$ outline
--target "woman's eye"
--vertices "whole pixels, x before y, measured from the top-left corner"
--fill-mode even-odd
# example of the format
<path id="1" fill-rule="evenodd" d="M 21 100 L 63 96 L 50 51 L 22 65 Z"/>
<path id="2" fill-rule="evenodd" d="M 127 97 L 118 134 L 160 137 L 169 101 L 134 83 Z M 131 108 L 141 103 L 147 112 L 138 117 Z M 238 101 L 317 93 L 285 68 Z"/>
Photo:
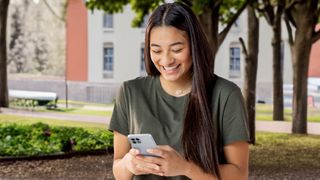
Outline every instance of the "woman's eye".
<path id="1" fill-rule="evenodd" d="M 152 50 L 153 53 L 158 54 L 162 51 L 156 50 Z"/>
<path id="2" fill-rule="evenodd" d="M 176 49 L 172 50 L 174 53 L 178 53 L 182 51 L 182 49 Z"/>

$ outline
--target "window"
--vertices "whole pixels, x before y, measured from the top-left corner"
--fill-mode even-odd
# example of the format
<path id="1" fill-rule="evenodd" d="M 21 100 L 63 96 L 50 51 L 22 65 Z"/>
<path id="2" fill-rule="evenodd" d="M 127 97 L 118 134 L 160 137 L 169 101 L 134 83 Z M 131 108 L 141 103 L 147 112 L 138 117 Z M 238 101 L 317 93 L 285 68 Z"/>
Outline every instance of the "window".
<path id="1" fill-rule="evenodd" d="M 146 73 L 145 63 L 144 56 L 144 44 L 142 44 L 140 50 L 140 55 L 141 53 L 140 57 L 141 55 L 140 60 L 140 73 L 141 75 L 145 75 Z"/>
<path id="2" fill-rule="evenodd" d="M 109 29 L 113 28 L 113 14 L 110 14 L 104 13 L 103 18 L 103 28 L 111 28 Z"/>
<path id="3" fill-rule="evenodd" d="M 104 45 L 103 52 L 103 77 L 106 78 L 113 78 L 113 74 L 114 58 L 114 49 L 112 43 L 107 43 Z"/>
<path id="4" fill-rule="evenodd" d="M 230 56 L 229 73 L 229 77 L 232 78 L 239 78 L 241 75 L 240 58 L 240 48 L 238 47 L 230 47 Z"/>
<path id="5" fill-rule="evenodd" d="M 239 27 L 240 23 L 239 17 L 236 21 L 235 19 L 234 25 L 235 27 Z"/>

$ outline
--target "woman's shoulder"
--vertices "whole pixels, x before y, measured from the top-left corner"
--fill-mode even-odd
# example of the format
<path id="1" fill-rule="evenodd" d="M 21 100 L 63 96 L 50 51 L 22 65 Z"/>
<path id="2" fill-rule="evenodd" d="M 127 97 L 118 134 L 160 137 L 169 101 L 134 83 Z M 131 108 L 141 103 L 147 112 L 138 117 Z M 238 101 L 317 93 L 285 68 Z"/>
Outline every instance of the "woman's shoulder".
<path id="1" fill-rule="evenodd" d="M 235 83 L 231 81 L 221 77 L 217 75 L 215 75 L 214 80 L 214 85 L 213 90 L 216 92 L 222 93 L 223 94 L 228 95 L 233 92 L 236 91 L 241 91 L 239 87 Z"/>
<path id="2" fill-rule="evenodd" d="M 124 87 L 132 90 L 137 89 L 144 89 L 148 87 L 152 86 L 152 85 L 156 80 L 157 77 L 155 76 L 141 76 L 130 80 L 124 81 L 122 86 Z"/>

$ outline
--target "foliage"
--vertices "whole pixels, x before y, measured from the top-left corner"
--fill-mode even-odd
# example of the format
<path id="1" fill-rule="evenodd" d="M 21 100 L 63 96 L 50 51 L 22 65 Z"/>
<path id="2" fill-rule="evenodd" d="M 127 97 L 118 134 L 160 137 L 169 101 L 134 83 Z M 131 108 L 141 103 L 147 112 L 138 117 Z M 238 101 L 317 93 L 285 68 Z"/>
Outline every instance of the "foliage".
<path id="1" fill-rule="evenodd" d="M 8 13 L 8 19 L 7 23 L 10 27 L 8 32 L 9 36 L 8 61 L 7 61 L 9 73 L 32 73 L 47 74 L 59 76 L 64 75 L 65 45 L 65 24 L 56 18 L 49 10 L 44 1 L 39 1 L 38 4 L 25 0 L 24 1 L 18 0 L 10 0 L 10 10 Z M 66 0 L 54 1 L 50 2 L 50 7 L 56 10 L 58 15 L 63 14 L 65 9 Z"/>
<path id="2" fill-rule="evenodd" d="M 224 0 L 223 2 L 222 0 L 221 8 L 219 10 L 220 18 L 219 18 L 222 23 L 225 24 L 229 23 L 229 22 L 232 18 L 237 12 L 242 5 L 244 4 L 244 0 L 236 0 L 238 1 L 230 0 Z"/>
<path id="3" fill-rule="evenodd" d="M 38 101 L 34 100 L 22 99 L 13 99 L 10 101 L 10 105 L 17 107 L 23 107 L 28 109 L 29 108 L 33 108 L 31 109 L 36 108 L 34 107 L 38 105 Z"/>
<path id="4" fill-rule="evenodd" d="M 50 127 L 49 125 L 42 123 L 38 123 L 30 125 L 4 124 L 0 124 L 0 156 L 28 156 L 45 155 L 50 154 L 77 151 L 101 150 L 113 146 L 113 138 L 112 133 L 105 130 L 88 131 L 82 128 L 68 127 Z"/>
<path id="5" fill-rule="evenodd" d="M 159 4 L 164 2 L 164 0 L 143 0 L 145 1 L 137 0 L 121 0 L 117 1 L 107 0 L 90 0 L 86 1 L 86 7 L 93 11 L 95 9 L 103 10 L 104 11 L 111 14 L 116 13 L 123 12 L 123 7 L 128 4 L 130 4 L 132 9 L 136 14 L 135 18 L 133 19 L 132 24 L 133 27 L 137 27 L 141 25 L 144 21 L 144 17 L 147 15 L 159 5 Z"/>
<path id="6" fill-rule="evenodd" d="M 135 18 L 133 20 L 132 25 L 135 27 L 140 26 L 143 22 L 144 16 L 148 14 L 154 10 L 160 4 L 166 2 L 163 0 L 143 0 L 145 1 L 137 0 L 121 0 L 115 2 L 111 0 L 87 0 L 86 3 L 87 8 L 91 10 L 97 9 L 102 10 L 109 13 L 116 13 L 123 12 L 123 6 L 130 4 L 132 9 L 136 14 Z M 204 8 L 210 8 L 214 6 L 221 6 L 219 11 L 221 23 L 228 23 L 231 19 L 236 13 L 244 2 L 244 0 L 236 0 L 238 1 L 230 0 L 225 0 L 221 1 L 215 0 L 216 1 L 204 0 L 176 0 L 176 1 L 184 3 L 192 7 L 193 11 L 198 15 L 202 14 Z"/>
<path id="7" fill-rule="evenodd" d="M 26 49 L 27 43 L 29 38 L 24 30 L 25 28 L 25 13 L 27 9 L 28 3 L 24 3 L 22 7 L 16 5 L 12 5 L 13 12 L 11 16 L 12 20 L 11 27 L 11 39 L 9 44 L 8 63 L 8 64 L 13 63 L 15 67 L 15 71 L 19 73 L 27 71 L 26 70 L 27 58 L 26 53 Z"/>

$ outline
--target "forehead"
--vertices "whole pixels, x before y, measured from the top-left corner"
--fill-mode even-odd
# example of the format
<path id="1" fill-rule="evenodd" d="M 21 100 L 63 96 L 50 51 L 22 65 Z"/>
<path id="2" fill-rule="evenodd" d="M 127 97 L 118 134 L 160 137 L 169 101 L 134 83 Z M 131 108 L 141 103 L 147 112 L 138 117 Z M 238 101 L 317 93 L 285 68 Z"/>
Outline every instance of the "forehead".
<path id="1" fill-rule="evenodd" d="M 186 32 L 178 29 L 172 26 L 161 26 L 152 28 L 150 34 L 150 41 L 151 45 L 153 43 L 160 45 L 166 45 L 171 44 L 177 42 L 188 43 L 189 38 Z"/>

